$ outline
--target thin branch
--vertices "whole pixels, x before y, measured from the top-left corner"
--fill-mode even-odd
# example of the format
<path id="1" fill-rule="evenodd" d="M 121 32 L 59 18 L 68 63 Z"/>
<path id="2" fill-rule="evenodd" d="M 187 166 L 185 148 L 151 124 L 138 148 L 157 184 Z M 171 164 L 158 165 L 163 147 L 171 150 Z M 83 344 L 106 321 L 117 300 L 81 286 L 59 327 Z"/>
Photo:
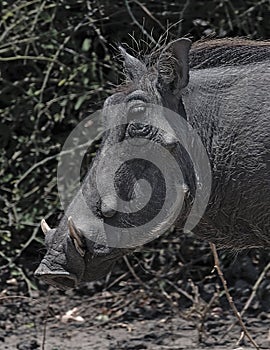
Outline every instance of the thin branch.
<path id="1" fill-rule="evenodd" d="M 124 256 L 123 258 L 128 268 L 132 275 L 140 285 L 141 285 L 147 290 L 149 290 L 150 287 L 143 282 L 135 272 L 128 260 L 127 256 Z"/>
<path id="2" fill-rule="evenodd" d="M 176 291 L 183 295 L 185 297 L 193 303 L 194 303 L 194 298 L 189 294 L 181 288 L 176 285 L 169 280 L 167 278 L 165 281 L 174 288 L 176 289 Z"/>
<path id="3" fill-rule="evenodd" d="M 125 0 L 125 4 L 128 12 L 130 16 L 133 21 L 139 28 L 146 37 L 154 44 L 156 44 L 156 42 L 152 36 L 150 36 L 144 28 L 137 20 L 132 12 L 131 7 L 130 9 L 129 1 L 127 0 Z"/>
<path id="4" fill-rule="evenodd" d="M 185 11 L 186 11 L 190 4 L 190 0 L 186 0 L 185 4 L 184 5 L 182 10 L 179 15 L 179 20 L 178 33 L 179 37 L 182 33 L 182 23 L 185 15 Z"/>
<path id="5" fill-rule="evenodd" d="M 55 154 L 57 155 L 53 155 L 43 159 L 40 161 L 36 163 L 27 170 L 15 183 L 14 187 L 17 188 L 20 183 L 34 170 L 38 167 L 44 164 L 53 159 L 58 158 L 56 157 L 60 156 L 60 153 Z"/>
<path id="6" fill-rule="evenodd" d="M 86 148 L 84 147 L 89 146 L 94 142 L 100 138 L 103 132 L 99 132 L 97 136 L 94 139 L 70 149 L 63 151 L 60 152 L 56 154 L 43 159 L 32 166 L 17 180 L 14 186 L 16 188 L 18 188 L 18 185 L 34 170 L 41 165 L 42 165 L 53 159 L 58 158 L 59 156 L 71 153 L 82 148 Z"/>
<path id="7" fill-rule="evenodd" d="M 241 316 L 242 317 L 249 307 L 257 292 L 257 290 L 259 286 L 264 278 L 266 274 L 270 268 L 270 261 L 265 267 L 264 269 L 257 280 L 252 289 L 252 293 L 251 294 L 244 306 L 240 314 Z M 222 337 L 222 338 L 226 337 L 224 336 L 229 333 L 236 324 L 237 322 L 236 320 L 234 323 L 230 325 Z"/>
<path id="8" fill-rule="evenodd" d="M 215 268 L 221 280 L 226 296 L 231 308 L 233 311 L 243 331 L 254 347 L 258 350 L 260 350 L 259 346 L 256 343 L 248 331 L 243 321 L 241 316 L 236 307 L 231 296 L 227 286 L 227 282 L 224 277 L 223 273 L 221 269 L 218 255 L 215 244 L 211 243 L 210 242 L 210 246 L 213 254 L 215 264 Z"/>
<path id="9" fill-rule="evenodd" d="M 54 56 L 48 68 L 40 90 L 40 105 L 42 105 L 43 99 L 44 90 L 45 90 L 50 75 L 54 65 L 57 61 L 57 59 L 59 56 L 64 47 L 68 42 L 70 40 L 71 36 L 69 36 L 65 38 L 63 42 L 58 49 L 54 55 Z M 37 119 L 38 121 L 39 117 L 39 115 Z"/>
<path id="10" fill-rule="evenodd" d="M 40 7 L 38 9 L 33 22 L 30 30 L 30 33 L 33 33 L 38 21 L 38 19 L 44 8 L 46 4 L 46 0 L 40 5 Z M 24 54 L 27 55 L 28 55 L 28 54 L 30 47 L 30 43 L 28 43 L 26 47 L 25 52 Z M 29 32 L 28 35 L 29 37 Z"/>
<path id="11" fill-rule="evenodd" d="M 200 323 L 198 327 L 198 331 L 199 341 L 200 343 L 202 340 L 202 336 L 204 332 L 205 326 L 205 322 L 206 318 L 210 311 L 213 305 L 218 298 L 219 296 L 217 291 L 216 291 L 209 302 L 205 307 L 203 310 L 200 315 Z"/>
<path id="12" fill-rule="evenodd" d="M 33 240 L 35 240 L 36 237 L 39 230 L 39 226 L 34 229 L 32 234 L 28 240 L 23 244 L 20 250 L 14 257 L 15 258 L 11 258 L 13 263 L 15 260 L 16 262 L 16 258 L 17 260 L 21 255 L 24 250 L 30 245 Z"/>
<path id="13" fill-rule="evenodd" d="M 18 296 L 5 296 L 1 297 L 0 295 L 0 301 L 4 300 L 15 299 L 26 299 L 30 301 L 34 300 L 33 299 L 32 297 L 21 296 L 17 295 Z"/>
<path id="14" fill-rule="evenodd" d="M 45 350 L 46 335 L 47 327 L 47 320 L 49 311 L 50 301 L 50 290 L 48 293 L 46 308 L 45 315 L 45 317 L 43 331 L 42 343 L 41 348 L 43 350 Z"/>
<path id="15" fill-rule="evenodd" d="M 5 266 L 8 266 L 13 267 L 18 270 L 20 274 L 23 278 L 26 283 L 28 288 L 28 292 L 31 297 L 32 294 L 32 289 L 35 290 L 36 288 L 30 280 L 26 275 L 22 269 L 23 268 L 21 268 L 13 263 L 13 259 L 7 256 L 2 252 L 0 250 L 0 256 L 8 262 L 8 265 Z M 3 268 L 2 266 L 1 269 Z"/>
<path id="16" fill-rule="evenodd" d="M 9 52 L 13 46 L 19 46 L 21 44 L 26 43 L 30 43 L 36 40 L 40 39 L 40 36 L 32 36 L 34 37 L 30 37 L 23 39 L 19 39 L 12 42 L 5 43 L 1 45 L 0 46 L 0 54 L 7 52 Z"/>
<path id="17" fill-rule="evenodd" d="M 133 0 L 136 4 L 140 6 L 145 13 L 154 21 L 159 25 L 161 29 L 165 31 L 166 29 L 159 20 L 155 17 L 154 16 L 148 9 L 145 5 L 141 4 L 138 0 Z"/>
<path id="18" fill-rule="evenodd" d="M 58 61 L 53 58 L 48 57 L 36 56 L 31 56 L 17 55 L 19 56 L 5 57 L 0 57 L 0 62 L 6 62 L 20 60 L 26 60 L 39 61 L 43 61 L 56 63 L 61 66 L 64 66 L 64 64 Z"/>

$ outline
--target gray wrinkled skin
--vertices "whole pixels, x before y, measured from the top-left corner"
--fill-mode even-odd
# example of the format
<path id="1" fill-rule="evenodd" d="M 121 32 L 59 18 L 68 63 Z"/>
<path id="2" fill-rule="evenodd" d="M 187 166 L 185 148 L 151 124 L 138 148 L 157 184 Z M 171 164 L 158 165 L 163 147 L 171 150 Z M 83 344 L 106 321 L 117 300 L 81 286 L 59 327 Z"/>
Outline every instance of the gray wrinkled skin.
<path id="1" fill-rule="evenodd" d="M 186 39 L 179 39 L 158 52 L 146 57 L 144 63 L 128 54 L 121 48 L 127 76 L 127 84 L 104 102 L 104 118 L 108 124 L 113 116 L 105 114 L 110 106 L 125 102 L 128 110 L 138 111 L 146 103 L 162 105 L 176 112 L 186 119 L 198 133 L 208 154 L 212 171 L 212 187 L 210 199 L 204 215 L 193 231 L 200 237 L 223 247 L 238 249 L 257 247 L 270 248 L 270 161 L 269 157 L 270 139 L 270 47 L 270 43 L 224 39 L 195 43 L 190 51 L 190 42 Z M 159 209 L 162 200 L 164 188 L 157 169 L 137 161 L 133 161 L 122 166 L 116 174 L 115 183 L 119 196 L 125 200 L 130 200 L 136 190 L 133 186 L 137 178 L 144 178 L 151 182 L 155 194 L 151 206 L 145 207 L 143 212 L 138 215 L 123 214 L 117 211 L 117 199 L 112 198 L 110 207 L 105 205 L 102 196 L 97 190 L 93 180 L 95 176 L 97 162 L 95 159 L 82 187 L 83 196 L 98 220 L 90 222 L 82 216 L 74 199 L 58 227 L 47 232 L 45 239 L 47 253 L 36 272 L 36 276 L 57 287 L 64 288 L 74 287 L 77 283 L 97 279 L 105 275 L 112 267 L 117 258 L 127 253 L 127 249 L 111 248 L 105 245 L 98 245 L 87 239 L 85 233 L 81 229 L 79 243 L 82 247 L 83 253 L 79 253 L 74 240 L 69 234 L 67 216 L 80 217 L 81 221 L 87 221 L 87 237 L 97 235 L 103 222 L 107 222 L 116 226 L 125 227 L 140 225 L 148 217 L 154 216 Z M 196 190 L 194 170 L 189 157 L 178 145 L 160 135 L 154 128 L 143 124 L 138 125 L 131 120 L 125 126 L 115 129 L 104 136 L 101 149 L 105 150 L 118 141 L 136 136 L 152 139 L 166 147 L 174 154 L 180 164 L 188 191 L 181 214 L 175 224 L 180 231 L 192 205 Z M 101 175 L 106 189 L 106 168 Z"/>

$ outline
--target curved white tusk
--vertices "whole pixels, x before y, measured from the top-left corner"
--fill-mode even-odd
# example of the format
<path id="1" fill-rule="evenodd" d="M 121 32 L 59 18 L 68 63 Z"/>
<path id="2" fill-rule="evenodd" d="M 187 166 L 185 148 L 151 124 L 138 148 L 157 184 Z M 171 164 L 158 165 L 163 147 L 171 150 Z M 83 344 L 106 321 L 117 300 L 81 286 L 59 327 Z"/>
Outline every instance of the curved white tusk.
<path id="1" fill-rule="evenodd" d="M 73 221 L 71 216 L 69 217 L 68 218 L 68 226 L 70 234 L 71 237 L 75 238 L 76 236 L 77 230 L 75 225 Z"/>
<path id="2" fill-rule="evenodd" d="M 43 232 L 45 235 L 47 234 L 50 229 L 51 231 L 51 229 L 45 220 L 46 219 L 42 219 L 41 222 L 41 228 Z"/>
<path id="3" fill-rule="evenodd" d="M 76 248 L 79 254 L 80 254 L 83 258 L 86 252 L 85 251 L 84 245 L 82 241 L 82 235 L 78 229 L 77 229 L 73 220 L 72 221 L 72 217 L 68 217 L 68 226 L 70 237 L 72 238 Z"/>

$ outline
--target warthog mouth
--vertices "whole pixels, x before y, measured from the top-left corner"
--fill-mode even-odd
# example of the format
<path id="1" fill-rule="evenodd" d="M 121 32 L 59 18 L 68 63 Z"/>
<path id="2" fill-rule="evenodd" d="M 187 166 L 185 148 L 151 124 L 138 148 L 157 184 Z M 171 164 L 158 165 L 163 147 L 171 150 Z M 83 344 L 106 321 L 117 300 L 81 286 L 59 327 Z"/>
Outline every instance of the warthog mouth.
<path id="1" fill-rule="evenodd" d="M 65 290 L 76 287 L 78 281 L 77 280 L 76 276 L 71 274 L 67 272 L 66 274 L 64 273 L 58 273 L 60 274 L 55 273 L 49 274 L 45 274 L 38 276 L 42 281 L 55 287 L 61 289 Z"/>

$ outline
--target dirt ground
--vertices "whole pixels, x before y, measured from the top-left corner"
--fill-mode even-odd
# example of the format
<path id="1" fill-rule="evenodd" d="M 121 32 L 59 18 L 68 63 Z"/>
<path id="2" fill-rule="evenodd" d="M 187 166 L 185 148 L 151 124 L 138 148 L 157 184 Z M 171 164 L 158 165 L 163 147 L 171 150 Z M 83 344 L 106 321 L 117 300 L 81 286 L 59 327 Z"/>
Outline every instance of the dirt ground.
<path id="1" fill-rule="evenodd" d="M 100 350 L 136 350 L 147 349 L 155 350 L 192 349 L 196 350 L 207 349 L 223 350 L 240 349 L 247 350 L 252 348 L 245 339 L 237 345 L 241 332 L 238 325 L 228 332 L 228 328 L 234 321 L 231 310 L 224 310 L 215 306 L 202 325 L 194 315 L 191 308 L 183 312 L 172 311 L 165 303 L 156 304 L 149 300 L 146 292 L 140 288 L 126 295 L 121 291 L 117 292 L 102 292 L 96 293 L 90 297 L 86 295 L 87 290 L 78 289 L 74 291 L 61 292 L 52 288 L 47 291 L 34 291 L 32 297 L 19 296 L 15 291 L 17 289 L 13 286 L 2 292 L 2 298 L 0 302 L 0 350 L 32 350 L 36 349 L 55 350 L 79 350 L 83 349 Z M 261 349 L 270 349 L 270 313 L 262 312 L 255 317 L 249 316 L 245 317 L 246 325 Z M 197 330 L 201 326 L 201 331 Z"/>
<path id="2" fill-rule="evenodd" d="M 160 240 L 156 240 L 143 249 L 117 262 L 111 274 L 102 280 L 81 285 L 75 289 L 66 291 L 57 290 L 34 278 L 33 274 L 44 252 L 38 245 L 29 248 L 16 264 L 21 267 L 20 273 L 11 265 L 1 266 L 0 275 L 0 350 L 89 350 L 171 350 L 191 349 L 196 350 L 209 349 L 214 350 L 253 349 L 249 341 L 245 338 L 241 340 L 241 329 L 239 325 L 229 328 L 235 322 L 235 318 L 226 298 L 219 278 L 213 267 L 213 260 L 208 243 L 195 240 L 193 236 L 189 237 L 181 237 L 173 233 Z M 261 349 L 270 349 L 270 253 L 253 250 L 236 255 L 223 251 L 219 252 L 223 272 L 231 294 L 239 311 L 243 310 L 255 288 L 254 297 L 243 317 L 248 330 Z"/>

